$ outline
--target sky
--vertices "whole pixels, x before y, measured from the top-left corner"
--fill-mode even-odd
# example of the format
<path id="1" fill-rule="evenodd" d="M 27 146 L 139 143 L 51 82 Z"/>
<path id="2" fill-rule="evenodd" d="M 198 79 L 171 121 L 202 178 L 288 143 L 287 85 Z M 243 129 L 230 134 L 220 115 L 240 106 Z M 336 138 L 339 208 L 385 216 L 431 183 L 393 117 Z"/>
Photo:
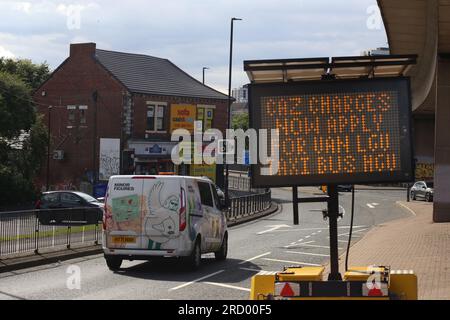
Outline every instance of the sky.
<path id="1" fill-rule="evenodd" d="M 100 49 L 146 54 L 168 59 L 198 80 L 202 81 L 202 67 L 208 67 L 205 84 L 226 93 L 228 89 L 229 49 L 230 43 L 230 20 L 233 16 L 244 20 L 234 22 L 232 88 L 239 87 L 249 82 L 243 68 L 243 60 L 344 56 L 359 55 L 364 50 L 387 46 L 387 38 L 375 0 L 171 0 L 102 0 L 18 1 L 0 0 L 0 56 L 31 59 L 35 63 L 47 62 L 53 70 L 69 55 L 69 43 L 95 42 Z"/>

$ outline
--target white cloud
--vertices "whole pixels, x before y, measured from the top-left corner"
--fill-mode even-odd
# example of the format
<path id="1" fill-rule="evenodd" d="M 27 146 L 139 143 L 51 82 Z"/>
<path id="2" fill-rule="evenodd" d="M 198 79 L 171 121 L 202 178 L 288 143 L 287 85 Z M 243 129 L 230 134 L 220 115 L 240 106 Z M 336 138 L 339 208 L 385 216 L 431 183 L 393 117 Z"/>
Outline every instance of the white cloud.
<path id="1" fill-rule="evenodd" d="M 2 46 L 0 46 L 0 57 L 9 58 L 15 58 L 15 55 L 10 51 L 6 49 Z"/>
<path id="2" fill-rule="evenodd" d="M 28 14 L 32 13 L 31 12 L 32 5 L 30 2 L 26 2 L 21 1 L 13 3 L 13 7 L 15 10 L 24 12 Z"/>
<path id="3" fill-rule="evenodd" d="M 115 0 L 32 0 L 26 1 L 0 1 L 0 46 L 16 56 L 29 58 L 37 62 L 48 61 L 53 69 L 68 56 L 70 42 L 97 42 L 97 48 L 146 54 L 167 58 L 200 81 L 202 68 L 207 65 L 206 83 L 227 93 L 228 81 L 228 61 L 230 18 L 234 16 L 244 19 L 235 23 L 233 65 L 233 87 L 247 83 L 248 79 L 243 71 L 242 60 L 277 58 L 300 58 L 304 57 L 353 55 L 367 49 L 387 45 L 385 30 L 371 29 L 366 25 L 372 11 L 367 9 L 376 4 L 376 0 L 349 0 L 343 1 L 321 0 L 312 1 L 294 0 L 275 1 L 271 0 L 168 0 L 135 0 L 126 2 Z M 80 16 L 69 18 L 71 6 L 81 7 Z"/>

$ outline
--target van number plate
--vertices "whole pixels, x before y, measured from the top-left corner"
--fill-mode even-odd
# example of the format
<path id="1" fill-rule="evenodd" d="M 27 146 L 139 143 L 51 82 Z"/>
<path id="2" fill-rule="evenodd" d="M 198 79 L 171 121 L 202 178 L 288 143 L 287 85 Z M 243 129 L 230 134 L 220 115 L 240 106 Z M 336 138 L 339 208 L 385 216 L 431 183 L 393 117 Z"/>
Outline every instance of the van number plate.
<path id="1" fill-rule="evenodd" d="M 123 236 L 113 236 L 112 238 L 112 242 L 115 243 L 123 244 L 130 243 L 134 243 L 136 242 L 136 238 L 135 237 Z"/>

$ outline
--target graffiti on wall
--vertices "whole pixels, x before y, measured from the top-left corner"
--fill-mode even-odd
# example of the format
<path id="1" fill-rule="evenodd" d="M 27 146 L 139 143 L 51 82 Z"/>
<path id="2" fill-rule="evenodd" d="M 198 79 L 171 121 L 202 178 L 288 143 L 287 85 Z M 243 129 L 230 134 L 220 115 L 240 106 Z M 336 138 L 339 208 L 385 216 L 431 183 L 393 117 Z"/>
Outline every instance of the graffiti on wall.
<path id="1" fill-rule="evenodd" d="M 100 138 L 99 169 L 99 180 L 108 180 L 110 176 L 114 175 L 118 175 L 120 172 L 120 139 Z"/>

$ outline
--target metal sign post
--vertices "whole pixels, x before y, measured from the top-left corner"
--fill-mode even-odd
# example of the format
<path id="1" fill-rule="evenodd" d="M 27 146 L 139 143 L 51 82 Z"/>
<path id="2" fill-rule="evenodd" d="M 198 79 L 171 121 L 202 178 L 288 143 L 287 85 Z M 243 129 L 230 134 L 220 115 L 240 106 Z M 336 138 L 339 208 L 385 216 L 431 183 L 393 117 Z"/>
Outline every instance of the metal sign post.
<path id="1" fill-rule="evenodd" d="M 342 280 L 341 274 L 339 272 L 339 267 L 338 244 L 338 230 L 337 221 L 339 214 L 339 197 L 337 187 L 337 185 L 327 185 L 328 195 L 328 212 L 329 228 L 330 250 L 330 263 L 331 269 L 327 280 Z"/>

